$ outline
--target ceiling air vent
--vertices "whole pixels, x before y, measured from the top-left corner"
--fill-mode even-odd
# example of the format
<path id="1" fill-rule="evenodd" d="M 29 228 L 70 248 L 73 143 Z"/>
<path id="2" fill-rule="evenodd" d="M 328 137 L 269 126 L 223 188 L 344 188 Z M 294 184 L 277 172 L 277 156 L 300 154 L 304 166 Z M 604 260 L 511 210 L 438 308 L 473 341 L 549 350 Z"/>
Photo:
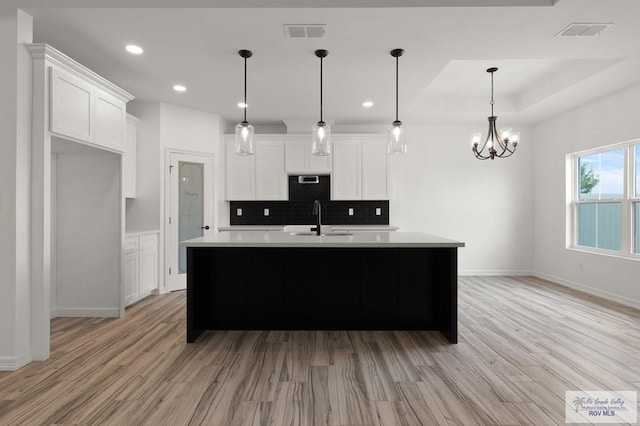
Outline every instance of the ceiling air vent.
<path id="1" fill-rule="evenodd" d="M 594 36 L 599 34 L 606 29 L 613 25 L 612 23 L 572 23 L 562 30 L 555 36 Z"/>
<path id="2" fill-rule="evenodd" d="M 326 24 L 284 24 L 285 34 L 287 38 L 321 38 L 325 36 L 326 32 Z"/>

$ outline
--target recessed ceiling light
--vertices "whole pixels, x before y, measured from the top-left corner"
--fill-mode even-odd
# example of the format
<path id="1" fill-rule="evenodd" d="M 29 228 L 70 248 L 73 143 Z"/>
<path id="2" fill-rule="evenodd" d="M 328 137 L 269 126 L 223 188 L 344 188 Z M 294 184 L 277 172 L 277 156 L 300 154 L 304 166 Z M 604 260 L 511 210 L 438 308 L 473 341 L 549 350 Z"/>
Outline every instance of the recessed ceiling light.
<path id="1" fill-rule="evenodd" d="M 240 108 L 247 108 L 248 106 L 249 105 L 243 102 L 240 102 L 236 105 Z"/>
<path id="2" fill-rule="evenodd" d="M 371 108 L 373 106 L 373 102 L 371 101 L 366 101 L 362 103 L 362 106 L 365 108 Z"/>
<path id="3" fill-rule="evenodd" d="M 186 87 L 183 85 L 177 84 L 173 86 L 173 90 L 177 92 L 184 92 L 186 91 Z"/>
<path id="4" fill-rule="evenodd" d="M 126 48 L 127 51 L 132 54 L 139 55 L 143 53 L 144 51 L 142 48 L 136 45 L 127 45 Z"/>

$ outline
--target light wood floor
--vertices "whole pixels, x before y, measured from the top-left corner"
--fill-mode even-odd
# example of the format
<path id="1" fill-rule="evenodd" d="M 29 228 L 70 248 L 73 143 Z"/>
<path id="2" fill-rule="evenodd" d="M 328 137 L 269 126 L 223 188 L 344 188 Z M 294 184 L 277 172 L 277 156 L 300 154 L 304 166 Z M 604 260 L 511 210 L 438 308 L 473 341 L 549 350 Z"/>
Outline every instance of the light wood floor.
<path id="1" fill-rule="evenodd" d="M 533 278 L 459 278 L 459 310 L 460 344 L 451 346 L 436 332 L 291 332 L 235 331 L 207 333 L 196 344 L 185 344 L 185 292 L 153 297 L 127 310 L 126 319 L 53 319 L 51 360 L 32 364 L 16 372 L 0 372 L 0 425 L 76 424 L 153 425 L 203 424 L 208 425 L 316 425 L 564 424 L 564 391 L 569 390 L 640 390 L 640 312 L 579 294 Z"/>

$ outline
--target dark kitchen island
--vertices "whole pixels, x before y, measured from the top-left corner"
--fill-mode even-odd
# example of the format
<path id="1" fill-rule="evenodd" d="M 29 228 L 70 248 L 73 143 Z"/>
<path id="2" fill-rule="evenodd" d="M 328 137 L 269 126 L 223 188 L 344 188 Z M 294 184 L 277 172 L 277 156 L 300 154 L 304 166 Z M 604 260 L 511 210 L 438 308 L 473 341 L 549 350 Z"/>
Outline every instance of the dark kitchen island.
<path id="1" fill-rule="evenodd" d="M 187 342 L 194 342 L 204 330 L 252 329 L 313 330 L 439 330 L 452 343 L 457 343 L 457 247 L 465 247 L 463 243 L 421 233 L 389 232 L 368 232 L 349 235 L 294 235 L 284 232 L 224 232 L 209 238 L 204 237 L 182 242 L 187 248 Z"/>

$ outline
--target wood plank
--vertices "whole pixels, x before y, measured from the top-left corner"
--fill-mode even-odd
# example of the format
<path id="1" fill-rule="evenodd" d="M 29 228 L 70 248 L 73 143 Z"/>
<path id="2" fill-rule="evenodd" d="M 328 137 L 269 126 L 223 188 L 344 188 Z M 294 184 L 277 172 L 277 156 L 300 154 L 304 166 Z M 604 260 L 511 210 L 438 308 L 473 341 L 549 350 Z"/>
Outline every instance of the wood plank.
<path id="1" fill-rule="evenodd" d="M 52 352 L 49 361 L 33 363 L 16 372 L 0 372 L 0 424 L 93 424 L 324 425 L 533 424 L 564 424 L 564 391 L 581 389 L 640 390 L 640 312 L 530 277 L 459 277 L 460 320 L 459 345 L 450 345 L 438 332 L 406 331 L 207 331 L 194 344 L 185 344 L 185 292 L 151 297 L 129 308 L 124 319 L 56 318 L 51 323 Z"/>

